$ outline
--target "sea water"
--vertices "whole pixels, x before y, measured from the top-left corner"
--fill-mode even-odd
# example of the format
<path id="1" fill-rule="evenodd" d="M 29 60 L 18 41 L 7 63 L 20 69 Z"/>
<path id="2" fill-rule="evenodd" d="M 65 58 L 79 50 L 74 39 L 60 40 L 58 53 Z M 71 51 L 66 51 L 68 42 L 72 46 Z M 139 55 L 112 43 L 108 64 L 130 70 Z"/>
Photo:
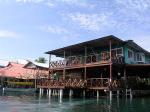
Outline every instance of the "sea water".
<path id="1" fill-rule="evenodd" d="M 150 97 L 140 98 L 131 98 L 133 99 L 127 98 L 129 99 L 123 98 L 114 98 L 111 100 L 110 101 L 109 97 L 102 97 L 98 99 L 94 98 L 90 99 L 86 98 L 66 98 L 60 99 L 57 97 L 53 97 L 49 98 L 48 96 L 39 96 L 38 94 L 34 94 L 14 93 L 1 93 L 0 96 L 0 112 L 150 112 Z"/>

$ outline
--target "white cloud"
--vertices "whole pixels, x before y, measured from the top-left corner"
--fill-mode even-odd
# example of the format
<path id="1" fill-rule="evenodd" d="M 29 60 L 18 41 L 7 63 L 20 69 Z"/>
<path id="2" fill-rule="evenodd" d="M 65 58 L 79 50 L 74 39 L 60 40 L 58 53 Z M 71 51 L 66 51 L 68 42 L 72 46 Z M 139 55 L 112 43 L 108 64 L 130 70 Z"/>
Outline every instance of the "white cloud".
<path id="1" fill-rule="evenodd" d="M 131 9 L 129 10 L 133 10 L 136 11 L 134 10 L 143 11 L 147 9 L 150 8 L 150 0 L 116 0 L 117 3 L 125 7 L 126 8 Z"/>
<path id="2" fill-rule="evenodd" d="M 49 32 L 55 34 L 65 34 L 69 33 L 68 30 L 62 27 L 54 26 L 49 26 L 51 25 L 47 26 L 44 26 L 40 27 L 41 30 L 47 32 Z"/>
<path id="3" fill-rule="evenodd" d="M 19 36 L 16 32 L 5 30 L 0 30 L 0 38 L 18 38 Z"/>
<path id="4" fill-rule="evenodd" d="M 78 13 L 74 13 L 66 15 L 70 18 L 72 18 L 70 19 L 81 26 L 79 27 L 82 27 L 89 30 L 94 31 L 99 31 L 103 29 L 104 28 L 108 27 L 112 26 L 111 27 L 115 25 L 116 24 L 116 20 L 115 22 L 111 17 L 111 13 L 107 13 L 97 14 L 98 13 L 94 14 L 90 14 Z"/>
<path id="5" fill-rule="evenodd" d="M 136 21 L 146 21 L 147 23 L 147 20 L 150 20 L 149 16 L 147 16 L 147 12 L 149 12 L 150 8 L 150 0 L 116 0 L 117 6 L 119 9 L 117 10 L 121 13 L 123 14 L 121 15 L 127 16 L 125 17 L 131 20 L 132 19 Z"/>
<path id="6" fill-rule="evenodd" d="M 61 0 L 62 2 L 75 6 L 79 6 L 84 7 L 93 8 L 97 5 L 93 4 L 90 3 L 86 1 L 88 0 Z"/>
<path id="7" fill-rule="evenodd" d="M 16 2 L 21 3 L 39 3 L 44 1 L 46 0 L 16 0 Z"/>
<path id="8" fill-rule="evenodd" d="M 54 1 L 55 0 L 16 0 L 17 3 L 24 4 L 28 3 L 41 4 L 39 3 L 44 4 L 45 4 L 50 7 L 51 7 L 55 6 Z"/>

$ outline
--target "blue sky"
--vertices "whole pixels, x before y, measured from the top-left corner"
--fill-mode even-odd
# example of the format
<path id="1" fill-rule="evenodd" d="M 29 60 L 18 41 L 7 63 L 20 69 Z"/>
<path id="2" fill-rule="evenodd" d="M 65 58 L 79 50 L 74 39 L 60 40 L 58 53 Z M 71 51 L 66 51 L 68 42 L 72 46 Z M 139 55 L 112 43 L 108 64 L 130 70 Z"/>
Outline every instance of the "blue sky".
<path id="1" fill-rule="evenodd" d="M 48 56 L 44 54 L 44 52 L 58 48 L 84 41 L 97 38 L 108 35 L 114 35 L 124 40 L 132 39 L 144 48 L 150 51 L 150 0 L 0 0 L 0 59 L 4 59 L 8 60 L 13 59 L 28 59 L 33 60 L 40 56 L 44 56 L 47 58 Z"/>

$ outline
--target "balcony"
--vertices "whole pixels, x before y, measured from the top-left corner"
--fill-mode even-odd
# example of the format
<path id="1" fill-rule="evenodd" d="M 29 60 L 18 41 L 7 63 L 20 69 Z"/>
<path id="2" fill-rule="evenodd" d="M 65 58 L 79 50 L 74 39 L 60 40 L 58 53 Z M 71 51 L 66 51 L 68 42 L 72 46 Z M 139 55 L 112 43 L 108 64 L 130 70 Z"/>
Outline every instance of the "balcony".
<path id="1" fill-rule="evenodd" d="M 85 66 L 99 64 L 108 64 L 110 63 L 110 59 L 108 54 L 94 54 L 96 55 L 91 55 L 85 56 L 81 57 L 83 56 L 71 56 L 63 60 L 55 61 L 50 62 L 50 69 L 60 68 L 59 69 L 66 67 L 76 67 Z M 124 57 L 122 56 L 113 56 L 112 59 L 112 63 L 116 64 L 120 63 L 120 64 L 124 63 Z"/>

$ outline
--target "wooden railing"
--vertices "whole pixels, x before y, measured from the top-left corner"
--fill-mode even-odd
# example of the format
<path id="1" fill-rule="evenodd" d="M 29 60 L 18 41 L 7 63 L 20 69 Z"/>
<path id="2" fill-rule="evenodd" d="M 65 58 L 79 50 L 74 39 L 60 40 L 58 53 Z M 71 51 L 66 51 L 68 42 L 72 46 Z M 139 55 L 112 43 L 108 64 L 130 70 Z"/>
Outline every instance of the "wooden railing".
<path id="1" fill-rule="evenodd" d="M 50 62 L 50 68 L 60 68 L 74 66 L 83 65 L 97 63 L 97 62 L 102 63 L 109 63 L 109 58 L 103 57 L 101 57 L 101 54 L 94 54 L 96 55 L 91 55 L 80 57 L 82 56 L 72 56 L 65 59 L 66 60 L 54 61 Z"/>
<path id="2" fill-rule="evenodd" d="M 43 80 L 40 82 L 39 83 L 39 84 L 37 85 L 46 87 L 51 88 L 58 88 L 64 86 L 62 87 L 69 88 L 93 88 L 97 87 L 95 88 L 108 87 L 109 85 L 109 78 L 91 78 L 86 80 L 78 79 L 77 78 L 73 79 L 69 78 L 71 79 L 59 80 L 49 80 L 47 79 Z"/>
<path id="3" fill-rule="evenodd" d="M 40 86 L 40 87 L 42 86 L 48 88 L 62 88 L 60 87 L 67 88 L 81 88 L 96 89 L 118 89 L 125 88 L 125 84 L 124 80 L 113 80 L 112 83 L 109 83 L 109 78 L 92 78 L 85 80 L 77 78 L 71 79 L 73 78 L 68 78 L 70 79 L 60 80 L 55 80 L 45 79 L 40 81 L 37 85 L 37 87 Z"/>
<path id="4" fill-rule="evenodd" d="M 109 63 L 110 61 L 110 60 L 109 56 L 105 56 L 102 54 L 94 54 L 96 55 L 91 55 L 80 57 L 82 56 L 72 56 L 65 59 L 66 60 L 54 61 L 50 62 L 50 68 L 60 68 L 73 66 L 84 65 L 88 64 L 101 63 Z M 112 57 L 112 63 L 118 64 L 122 64 L 125 63 L 124 57 L 122 56 L 114 56 L 116 57 Z"/>
<path id="5" fill-rule="evenodd" d="M 116 79 L 112 80 L 112 81 L 109 86 L 109 89 L 118 89 L 125 88 L 126 87 L 125 82 L 123 79 Z"/>
<path id="6" fill-rule="evenodd" d="M 65 66 L 66 65 L 66 61 L 64 60 L 60 60 L 58 61 L 51 61 L 50 64 L 50 68 L 61 68 Z"/>
<path id="7" fill-rule="evenodd" d="M 107 87 L 109 86 L 109 78 L 89 78 L 91 79 L 87 79 L 87 87 L 91 88 L 95 88 L 96 86 L 96 88 Z"/>
<path id="8" fill-rule="evenodd" d="M 61 80 L 50 80 L 46 79 L 41 81 L 41 82 L 38 83 L 38 86 L 42 86 L 50 88 L 57 88 L 61 87 L 70 88 L 82 88 L 86 87 L 87 81 L 86 80 L 78 79 L 73 79 L 69 78 L 71 79 Z"/>

